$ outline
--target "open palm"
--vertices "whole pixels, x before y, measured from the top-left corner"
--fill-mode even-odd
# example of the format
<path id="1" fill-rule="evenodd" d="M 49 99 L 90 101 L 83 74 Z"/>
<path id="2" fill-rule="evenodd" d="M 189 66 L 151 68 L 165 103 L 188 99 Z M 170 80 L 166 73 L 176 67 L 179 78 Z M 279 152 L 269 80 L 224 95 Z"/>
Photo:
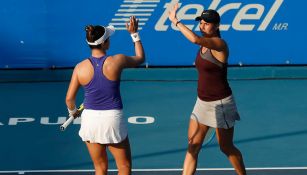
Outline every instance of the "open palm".
<path id="1" fill-rule="evenodd" d="M 135 16 L 131 16 L 128 24 L 128 21 L 126 24 L 126 28 L 128 32 L 132 34 L 132 33 L 136 33 L 138 30 L 138 21 L 139 23 L 138 18 L 137 20 Z"/>
<path id="2" fill-rule="evenodd" d="M 176 20 L 176 14 L 178 7 L 178 3 L 176 3 L 173 8 L 169 11 L 169 17 L 170 21 L 174 22 L 172 21 Z"/>

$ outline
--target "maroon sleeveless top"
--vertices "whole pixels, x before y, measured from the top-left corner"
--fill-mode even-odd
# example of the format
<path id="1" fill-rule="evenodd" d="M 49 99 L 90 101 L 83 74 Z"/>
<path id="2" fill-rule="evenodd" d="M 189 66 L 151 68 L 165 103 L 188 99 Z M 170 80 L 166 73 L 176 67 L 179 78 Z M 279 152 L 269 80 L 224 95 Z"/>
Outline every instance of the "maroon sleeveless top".
<path id="1" fill-rule="evenodd" d="M 206 49 L 208 50 L 204 53 L 201 53 L 201 49 L 200 49 L 197 55 L 195 62 L 196 67 L 198 71 L 198 90 L 197 88 L 199 98 L 204 101 L 213 101 L 222 99 L 231 95 L 232 93 L 231 89 L 229 86 L 227 79 L 227 64 L 221 62 L 216 59 L 212 54 L 210 49 Z"/>

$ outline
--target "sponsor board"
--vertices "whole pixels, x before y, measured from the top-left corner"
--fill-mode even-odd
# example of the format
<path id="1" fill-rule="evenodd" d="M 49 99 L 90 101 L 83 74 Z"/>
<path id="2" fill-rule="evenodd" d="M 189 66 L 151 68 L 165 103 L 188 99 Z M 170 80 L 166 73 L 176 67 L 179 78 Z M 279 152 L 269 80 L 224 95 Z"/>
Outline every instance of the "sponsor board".
<path id="1" fill-rule="evenodd" d="M 299 51 L 304 49 L 304 36 L 300 29 L 307 25 L 295 12 L 301 11 L 305 2 L 298 3 L 293 1 L 277 0 L 253 0 L 249 1 L 237 0 L 199 0 L 187 1 L 171 0 L 167 1 L 159 0 L 121 0 L 117 1 L 93 1 L 94 7 L 79 1 L 75 1 L 72 7 L 70 1 L 60 2 L 46 2 L 36 3 L 33 7 L 25 3 L 16 5 L 9 2 L 2 2 L 0 9 L 3 15 L 1 17 L 4 27 L 0 29 L 6 44 L 2 48 L 0 64 L 0 68 L 32 68 L 40 67 L 44 68 L 71 67 L 90 55 L 90 51 L 85 41 L 84 26 L 88 24 L 114 25 L 117 30 L 116 34 L 112 36 L 111 41 L 110 55 L 120 53 L 130 55 L 134 54 L 133 44 L 130 37 L 125 28 L 125 24 L 131 15 L 136 16 L 139 20 L 140 35 L 146 52 L 146 66 L 193 66 L 195 57 L 198 47 L 188 41 L 168 19 L 168 12 L 175 3 L 179 2 L 178 18 L 189 28 L 200 35 L 199 24 L 193 19 L 205 9 L 216 9 L 220 14 L 222 19 L 220 26 L 222 36 L 228 43 L 230 50 L 229 65 L 238 65 L 307 64 L 307 54 Z M 23 28 L 18 27 L 14 28 L 6 27 L 13 25 L 12 21 L 22 24 Z M 293 48 L 291 38 L 297 38 L 298 45 Z M 34 24 L 28 23 L 29 19 L 35 22 Z M 27 5 L 31 10 L 23 8 Z M 17 15 L 9 15 L 11 13 Z"/>

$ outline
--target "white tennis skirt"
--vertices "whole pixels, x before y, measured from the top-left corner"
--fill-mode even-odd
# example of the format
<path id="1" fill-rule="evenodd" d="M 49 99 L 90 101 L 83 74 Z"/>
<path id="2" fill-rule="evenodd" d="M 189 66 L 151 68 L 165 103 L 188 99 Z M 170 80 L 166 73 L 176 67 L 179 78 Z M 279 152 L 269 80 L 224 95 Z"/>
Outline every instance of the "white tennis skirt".
<path id="1" fill-rule="evenodd" d="M 222 128 L 227 129 L 231 128 L 235 125 L 235 121 L 240 119 L 240 117 L 238 113 L 235 101 L 232 95 L 220 100 L 212 101 L 207 102 L 197 98 L 193 111 L 191 115 L 191 119 L 193 119 L 202 124 L 215 128 Z"/>
<path id="2" fill-rule="evenodd" d="M 81 127 L 79 131 L 79 136 L 81 137 L 83 141 L 87 141 L 91 143 L 109 144 L 122 142 L 127 136 L 128 135 L 127 128 L 127 124 L 125 120 L 124 119 L 122 110 L 96 110 L 84 109 L 81 116 Z"/>

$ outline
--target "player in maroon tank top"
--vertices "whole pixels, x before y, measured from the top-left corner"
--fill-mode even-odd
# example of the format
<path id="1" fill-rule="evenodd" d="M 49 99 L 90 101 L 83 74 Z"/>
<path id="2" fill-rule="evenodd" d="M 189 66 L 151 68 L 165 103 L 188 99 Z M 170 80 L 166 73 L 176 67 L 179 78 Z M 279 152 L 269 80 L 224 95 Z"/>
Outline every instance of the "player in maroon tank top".
<path id="1" fill-rule="evenodd" d="M 227 44 L 224 40 L 220 38 L 220 33 L 219 29 L 220 17 L 218 13 L 214 10 L 204 10 L 200 16 L 195 19 L 200 22 L 199 27 L 203 35 L 204 36 L 198 36 L 177 19 L 176 14 L 178 7 L 178 2 L 169 13 L 169 19 L 189 41 L 200 46 L 200 50 L 197 56 L 204 55 L 204 61 L 199 58 L 196 59 L 196 65 L 199 72 L 203 71 L 210 74 L 211 73 L 217 75 L 206 75 L 206 77 L 199 77 L 200 79 L 198 83 L 209 80 L 216 81 L 216 78 L 220 78 L 221 82 L 216 82 L 206 87 L 198 86 L 198 97 L 204 101 L 208 100 L 209 101 L 218 99 L 231 94 L 231 91 L 228 85 L 226 74 L 227 74 L 227 61 L 229 53 Z M 202 146 L 203 141 L 209 127 L 203 124 L 200 124 L 196 121 L 191 119 L 190 121 L 188 135 L 189 143 L 183 167 L 183 175 L 187 175 L 194 174 L 196 170 L 198 154 Z M 216 128 L 217 137 L 221 150 L 228 158 L 238 175 L 245 175 L 246 172 L 241 152 L 234 146 L 233 142 L 234 126 L 228 129 L 220 128 Z M 218 84 L 223 87 L 220 91 L 216 91 L 215 88 L 209 88 Z M 202 65 L 206 61 L 208 61 L 207 65 Z M 208 65 L 212 63 L 215 64 Z"/>

